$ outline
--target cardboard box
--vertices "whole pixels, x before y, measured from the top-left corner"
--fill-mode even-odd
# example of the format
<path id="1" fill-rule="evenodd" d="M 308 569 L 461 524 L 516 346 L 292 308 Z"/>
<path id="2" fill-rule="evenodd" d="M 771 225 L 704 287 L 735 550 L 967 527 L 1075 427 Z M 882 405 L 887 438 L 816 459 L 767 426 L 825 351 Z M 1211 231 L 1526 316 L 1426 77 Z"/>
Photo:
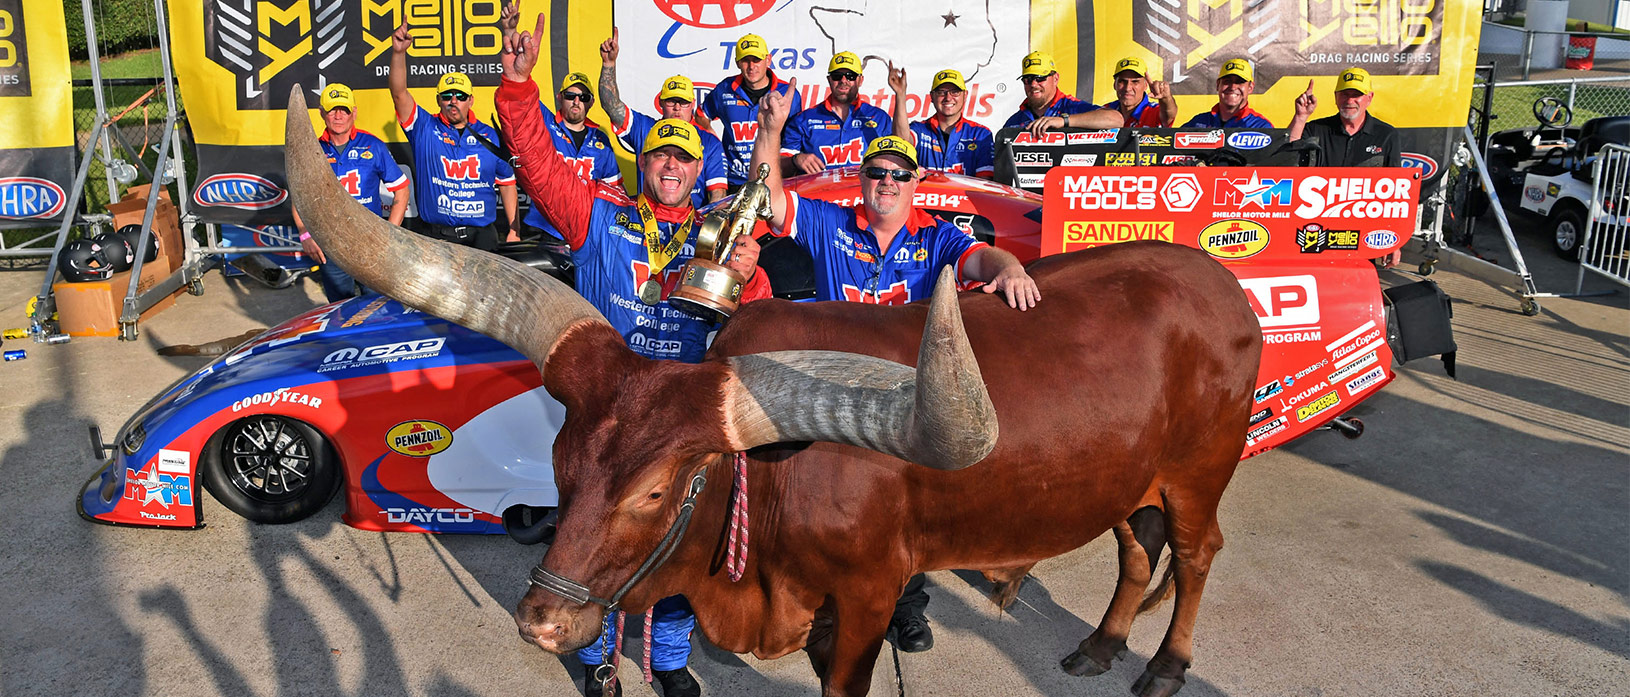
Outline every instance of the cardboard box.
<path id="1" fill-rule="evenodd" d="M 124 300 L 129 288 L 131 272 L 127 271 L 113 275 L 109 280 L 78 283 L 59 281 L 52 286 L 58 311 L 61 330 L 72 336 L 117 336 L 119 332 L 119 320 Z M 140 294 L 170 275 L 171 265 L 167 256 L 161 256 L 152 262 L 144 265 L 137 287 Z M 174 304 L 176 299 L 173 294 L 158 302 L 140 316 L 143 321 Z"/>
<path id="2" fill-rule="evenodd" d="M 162 192 L 155 209 L 153 229 L 157 234 L 160 244 L 160 259 L 166 259 L 167 272 L 172 272 L 179 267 L 184 259 L 178 209 L 169 200 L 167 190 Z M 122 200 L 109 205 L 107 209 L 113 220 L 115 231 L 127 225 L 140 225 L 144 216 L 146 204 L 146 185 L 132 188 Z"/>

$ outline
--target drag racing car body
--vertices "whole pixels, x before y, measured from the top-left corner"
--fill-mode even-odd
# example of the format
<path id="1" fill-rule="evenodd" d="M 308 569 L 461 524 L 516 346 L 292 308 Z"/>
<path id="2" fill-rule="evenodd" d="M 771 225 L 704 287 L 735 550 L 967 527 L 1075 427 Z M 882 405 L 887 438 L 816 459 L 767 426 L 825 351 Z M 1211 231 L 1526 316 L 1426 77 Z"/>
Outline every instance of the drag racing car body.
<path id="1" fill-rule="evenodd" d="M 342 489 L 345 497 L 344 523 L 367 531 L 509 533 L 522 541 L 538 541 L 550 526 L 548 514 L 558 503 L 551 452 L 565 409 L 542 388 L 538 368 L 509 346 L 377 295 L 323 305 L 262 334 L 173 385 L 138 412 L 115 435 L 110 456 L 79 497 L 80 514 L 94 522 L 133 526 L 201 528 L 202 482 L 225 507 L 258 522 L 290 522 L 311 515 Z M 1050 188 L 1046 215 L 1042 197 L 975 178 L 931 172 L 916 191 L 916 205 L 1029 262 L 1049 253 L 1148 238 L 1205 249 L 1239 277 L 1266 337 L 1246 458 L 1279 446 L 1327 423 L 1393 379 L 1391 340 L 1382 292 L 1370 258 L 1401 248 L 1411 231 L 1397 221 L 1413 222 L 1414 178 L 1387 195 L 1409 207 L 1358 201 L 1372 213 L 1398 213 L 1385 225 L 1345 225 L 1339 214 L 1287 231 L 1289 211 L 1311 175 L 1329 170 L 1263 170 L 1221 168 L 1057 168 L 1083 177 L 1076 203 L 1095 189 L 1095 209 L 1069 214 Z M 781 239 L 766 242 L 761 263 L 777 296 L 795 299 L 813 296 L 813 275 L 807 253 Z M 852 204 L 858 201 L 858 168 L 815 174 L 787 180 L 801 195 Z M 1364 187 L 1408 174 L 1368 175 Z M 1112 200 L 1130 210 L 1103 213 Z M 1265 215 L 1259 218 L 1250 201 L 1259 200 Z"/>

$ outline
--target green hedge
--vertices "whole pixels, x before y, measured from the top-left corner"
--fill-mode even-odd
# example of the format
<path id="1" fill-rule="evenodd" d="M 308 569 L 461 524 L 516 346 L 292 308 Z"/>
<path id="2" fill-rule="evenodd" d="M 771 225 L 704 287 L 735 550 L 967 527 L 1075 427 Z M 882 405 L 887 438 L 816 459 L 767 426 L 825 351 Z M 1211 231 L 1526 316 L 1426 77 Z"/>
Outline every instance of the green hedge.
<path id="1" fill-rule="evenodd" d="M 100 53 L 105 56 L 129 50 L 154 47 L 158 42 L 153 11 L 153 0 L 93 0 L 92 4 L 98 23 L 96 27 Z M 79 0 L 63 0 L 70 54 L 73 59 L 80 60 L 88 58 L 82 8 Z"/>

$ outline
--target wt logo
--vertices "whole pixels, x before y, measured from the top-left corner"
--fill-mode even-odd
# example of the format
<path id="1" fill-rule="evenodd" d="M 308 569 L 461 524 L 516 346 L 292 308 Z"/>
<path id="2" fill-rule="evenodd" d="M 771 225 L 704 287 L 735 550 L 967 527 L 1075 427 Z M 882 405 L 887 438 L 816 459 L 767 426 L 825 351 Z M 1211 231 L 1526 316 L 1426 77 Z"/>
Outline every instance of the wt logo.
<path id="1" fill-rule="evenodd" d="M 443 166 L 445 176 L 450 179 L 480 180 L 480 161 L 478 155 L 471 155 L 458 160 L 453 160 L 443 156 L 440 159 Z"/>

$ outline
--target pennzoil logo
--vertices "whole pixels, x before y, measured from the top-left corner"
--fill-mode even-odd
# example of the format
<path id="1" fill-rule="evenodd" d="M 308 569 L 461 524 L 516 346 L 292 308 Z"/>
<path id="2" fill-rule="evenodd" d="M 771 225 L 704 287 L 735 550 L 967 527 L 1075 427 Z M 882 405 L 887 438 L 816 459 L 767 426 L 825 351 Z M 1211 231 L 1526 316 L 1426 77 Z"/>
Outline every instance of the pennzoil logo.
<path id="1" fill-rule="evenodd" d="M 255 210 L 261 210 L 274 207 L 282 203 L 288 196 L 288 192 L 264 177 L 244 173 L 224 173 L 211 176 L 199 183 L 194 195 L 194 202 L 201 206 L 214 206 Z"/>
<path id="2" fill-rule="evenodd" d="M 1270 237 L 1267 229 L 1260 224 L 1249 220 L 1226 220 L 1213 223 L 1204 228 L 1199 236 L 1199 243 L 1202 249 L 1216 258 L 1228 260 L 1247 258 L 1261 252 L 1268 246 Z"/>
<path id="3" fill-rule="evenodd" d="M 403 422 L 391 428 L 386 435 L 387 444 L 390 449 L 400 454 L 412 457 L 427 457 L 444 451 L 452 444 L 453 438 L 451 430 L 439 422 L 427 420 L 414 420 Z"/>

